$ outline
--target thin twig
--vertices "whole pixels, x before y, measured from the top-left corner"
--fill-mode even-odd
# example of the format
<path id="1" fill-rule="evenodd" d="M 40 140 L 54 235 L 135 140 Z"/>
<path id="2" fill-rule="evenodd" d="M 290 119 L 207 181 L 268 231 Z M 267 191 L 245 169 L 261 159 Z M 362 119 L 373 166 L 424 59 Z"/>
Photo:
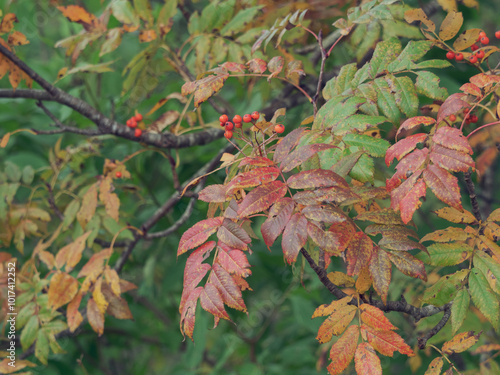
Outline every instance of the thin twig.
<path id="1" fill-rule="evenodd" d="M 428 340 L 437 334 L 446 324 L 450 318 L 451 316 L 451 304 L 447 304 L 445 309 L 444 310 L 444 314 L 442 318 L 437 325 L 420 338 L 418 338 L 418 343 L 419 349 L 424 349 Z"/>
<path id="2" fill-rule="evenodd" d="M 173 225 L 166 229 L 161 231 L 146 234 L 145 239 L 148 240 L 157 238 L 166 237 L 174 232 L 184 224 L 190 217 L 192 213 L 196 199 L 192 198 L 189 202 L 184 213 L 181 216 Z M 201 186 L 201 184 L 196 187 Z"/>
<path id="3" fill-rule="evenodd" d="M 64 220 L 64 215 L 57 206 L 55 202 L 52 188 L 50 184 L 49 183 L 45 183 L 46 186 L 48 190 L 48 201 L 50 206 L 59 218 L 60 220 Z"/>
<path id="4" fill-rule="evenodd" d="M 318 34 L 318 38 L 317 39 L 321 54 L 321 64 L 320 71 L 318 79 L 317 87 L 315 95 L 313 97 L 314 114 L 315 116 L 318 110 L 318 109 L 317 105 L 321 90 L 323 83 L 323 78 L 325 66 L 325 63 L 328 56 L 324 47 L 323 46 L 323 39 L 322 30 L 320 30 Z"/>
<path id="5" fill-rule="evenodd" d="M 478 202 L 474 184 L 472 181 L 471 177 L 471 173 L 472 172 L 468 171 L 464 173 L 464 177 L 469 197 L 471 202 L 473 213 L 475 217 L 478 222 L 481 222 L 482 220 L 481 214 Z"/>

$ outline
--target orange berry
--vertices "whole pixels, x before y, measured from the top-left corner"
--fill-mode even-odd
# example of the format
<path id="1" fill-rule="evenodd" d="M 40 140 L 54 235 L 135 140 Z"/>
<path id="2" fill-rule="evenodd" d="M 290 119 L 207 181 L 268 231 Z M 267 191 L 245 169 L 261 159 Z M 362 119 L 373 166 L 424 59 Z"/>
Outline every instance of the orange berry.
<path id="1" fill-rule="evenodd" d="M 456 117 L 453 113 L 449 118 L 451 122 L 455 122 L 456 121 Z"/>
<path id="2" fill-rule="evenodd" d="M 228 139 L 232 138 L 233 134 L 233 132 L 229 130 L 226 130 L 225 134 L 224 132 L 224 136 Z"/>
<path id="3" fill-rule="evenodd" d="M 117 179 L 118 178 L 121 178 L 122 177 L 122 173 L 119 171 L 117 171 L 115 175 Z"/>
<path id="4" fill-rule="evenodd" d="M 483 37 L 481 37 L 480 42 L 484 45 L 488 44 L 489 42 L 489 38 L 485 36 Z"/>
<path id="5" fill-rule="evenodd" d="M 472 55 L 469 59 L 469 61 L 473 64 L 477 63 L 478 59 L 477 59 L 476 55 Z"/>
<path id="6" fill-rule="evenodd" d="M 485 54 L 484 50 L 479 50 L 476 54 L 476 56 L 479 58 L 477 59 L 481 59 L 484 58 Z"/>
<path id="7" fill-rule="evenodd" d="M 483 31 L 482 30 L 479 34 L 479 38 L 485 37 L 488 35 Z"/>
<path id="8" fill-rule="evenodd" d="M 234 126 L 236 127 L 234 128 L 242 128 L 242 123 L 240 122 L 235 122 Z"/>
<path id="9" fill-rule="evenodd" d="M 230 131 L 233 130 L 234 126 L 232 122 L 226 122 L 225 127 L 226 131 Z"/>
<path id="10" fill-rule="evenodd" d="M 243 117 L 243 122 L 248 123 L 252 121 L 252 118 L 250 114 L 245 114 Z"/>
<path id="11" fill-rule="evenodd" d="M 458 62 L 459 61 L 463 60 L 464 57 L 462 53 L 457 53 L 459 54 L 456 54 L 455 58 Z"/>
<path id="12" fill-rule="evenodd" d="M 276 124 L 274 128 L 274 131 L 279 134 L 283 133 L 285 129 L 284 125 L 282 124 Z"/>
<path id="13" fill-rule="evenodd" d="M 239 123 L 237 122 L 241 123 L 242 121 L 242 117 L 239 115 L 235 115 L 233 118 L 233 122 L 235 123 Z"/>
<path id="14" fill-rule="evenodd" d="M 143 117 L 142 114 L 138 113 L 140 114 L 135 115 L 135 120 L 138 122 L 142 121 Z"/>
<path id="15" fill-rule="evenodd" d="M 251 118 L 255 120 L 259 119 L 260 116 L 258 112 L 256 111 L 255 111 L 251 114 Z"/>
<path id="16" fill-rule="evenodd" d="M 136 128 L 134 132 L 134 136 L 136 137 L 140 137 L 142 134 L 142 130 L 138 128 Z"/>
<path id="17" fill-rule="evenodd" d="M 228 116 L 225 114 L 221 115 L 219 118 L 220 122 L 225 124 L 228 120 Z"/>
<path id="18" fill-rule="evenodd" d="M 446 54 L 447 59 L 451 60 L 455 58 L 455 53 L 452 51 L 448 51 Z"/>

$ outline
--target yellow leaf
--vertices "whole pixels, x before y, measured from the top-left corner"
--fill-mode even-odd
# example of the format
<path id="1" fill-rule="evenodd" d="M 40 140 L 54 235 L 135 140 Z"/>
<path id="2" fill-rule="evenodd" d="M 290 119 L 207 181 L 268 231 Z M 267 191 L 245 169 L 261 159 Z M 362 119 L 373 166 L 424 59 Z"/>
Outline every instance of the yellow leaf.
<path id="1" fill-rule="evenodd" d="M 330 281 L 334 284 L 340 287 L 352 287 L 355 285 L 355 281 L 352 277 L 345 274 L 345 273 L 334 271 L 336 272 L 331 272 L 327 275 Z"/>
<path id="2" fill-rule="evenodd" d="M 101 289 L 102 285 L 102 278 L 99 278 L 95 284 L 94 289 L 92 296 L 99 310 L 103 315 L 107 309 L 108 303 Z"/>
<path id="3" fill-rule="evenodd" d="M 463 17 L 461 12 L 450 11 L 442 23 L 440 29 L 439 33 L 439 37 L 445 41 L 453 38 L 459 31 L 463 23 Z"/>
<path id="4" fill-rule="evenodd" d="M 108 266 L 105 270 L 104 273 L 105 278 L 108 283 L 111 287 L 112 292 L 117 296 L 120 296 L 121 292 L 120 284 L 120 280 L 118 275 L 116 271 Z"/>

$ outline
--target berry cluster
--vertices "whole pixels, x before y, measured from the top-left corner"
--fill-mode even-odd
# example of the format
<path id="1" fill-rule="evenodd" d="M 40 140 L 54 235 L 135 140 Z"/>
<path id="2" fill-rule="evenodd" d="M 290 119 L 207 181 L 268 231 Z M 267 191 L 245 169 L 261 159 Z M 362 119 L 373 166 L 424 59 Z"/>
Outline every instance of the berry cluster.
<path id="1" fill-rule="evenodd" d="M 481 31 L 476 42 L 470 47 L 472 52 L 475 52 L 469 58 L 470 63 L 475 64 L 479 61 L 485 57 L 485 52 L 482 48 L 475 43 L 479 43 L 486 46 L 490 41 L 487 35 L 484 31 Z M 461 61 L 464 59 L 464 55 L 461 53 L 456 53 L 450 50 L 446 54 L 447 59 L 451 60 L 454 59 L 457 61 Z M 495 32 L 495 37 L 500 40 L 500 31 Z"/>
<path id="2" fill-rule="evenodd" d="M 478 122 L 478 118 L 476 114 L 470 113 L 470 109 L 469 108 L 465 108 L 463 111 L 463 114 L 465 118 L 466 124 L 474 123 Z M 452 113 L 449 117 L 449 119 L 452 123 L 456 121 L 457 120 L 457 116 L 453 114 Z"/>
<path id="3" fill-rule="evenodd" d="M 234 128 L 242 128 L 243 123 L 250 123 L 255 124 L 258 119 L 260 118 L 260 114 L 256 111 L 252 113 L 243 115 L 243 117 L 239 115 L 235 115 L 231 121 L 229 121 L 229 117 L 225 114 L 224 114 L 219 117 L 220 125 L 225 127 L 225 131 L 224 135 L 227 139 L 231 139 L 233 136 L 233 132 Z M 283 124 L 277 124 L 274 129 L 275 132 L 279 134 L 283 133 L 285 129 Z"/>
<path id="4" fill-rule="evenodd" d="M 138 113 L 130 118 L 126 122 L 127 127 L 134 129 L 134 136 L 136 137 L 140 137 L 142 134 L 142 130 L 138 128 L 137 129 L 137 124 L 143 120 L 143 118 L 142 114 Z"/>

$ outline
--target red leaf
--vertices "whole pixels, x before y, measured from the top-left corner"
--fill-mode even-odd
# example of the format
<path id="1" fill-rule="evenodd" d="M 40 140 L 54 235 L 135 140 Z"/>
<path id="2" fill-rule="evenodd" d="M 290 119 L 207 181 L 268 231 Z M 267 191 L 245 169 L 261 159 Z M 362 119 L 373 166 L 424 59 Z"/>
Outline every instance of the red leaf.
<path id="1" fill-rule="evenodd" d="M 397 142 L 397 143 L 393 145 L 387 150 L 385 158 L 386 165 L 389 166 L 395 157 L 399 162 L 399 160 L 412 151 L 413 151 L 418 143 L 423 143 L 427 138 L 429 134 L 420 133 L 419 134 L 415 134 Z"/>
<path id="2" fill-rule="evenodd" d="M 288 222 L 283 233 L 282 243 L 282 247 L 284 254 L 285 258 L 290 265 L 295 262 L 297 258 L 298 254 L 300 250 L 305 244 L 307 240 L 307 221 L 305 217 L 298 213 L 295 213 Z"/>
<path id="3" fill-rule="evenodd" d="M 426 147 L 421 150 L 417 149 L 410 154 L 403 158 L 400 162 L 396 167 L 397 171 L 392 178 L 386 181 L 386 190 L 391 191 L 395 188 L 400 185 L 401 180 L 407 179 L 409 174 L 413 174 L 420 170 L 423 165 L 427 160 L 427 156 L 429 151 Z"/>
<path id="4" fill-rule="evenodd" d="M 333 362 L 327 368 L 330 375 L 337 375 L 342 373 L 348 366 L 353 359 L 358 344 L 359 334 L 359 328 L 355 325 L 351 325 L 346 330 L 342 336 L 334 343 L 330 351 L 330 358 Z"/>
<path id="5" fill-rule="evenodd" d="M 410 254 L 406 252 L 387 252 L 387 254 L 391 260 L 394 265 L 404 274 L 408 276 L 421 279 L 426 281 L 427 279 L 424 263 Z"/>
<path id="6" fill-rule="evenodd" d="M 321 205 L 311 205 L 306 207 L 302 210 L 302 214 L 309 219 L 319 222 L 334 223 L 342 222 L 347 220 L 345 214 L 340 210 L 336 208 L 331 206 Z"/>
<path id="7" fill-rule="evenodd" d="M 184 271 L 183 290 L 179 307 L 179 312 L 182 314 L 185 304 L 188 300 L 191 294 L 199 283 L 205 276 L 207 272 L 211 269 L 211 265 L 202 262 L 206 259 L 211 251 L 215 246 L 215 241 L 210 241 L 194 251 L 187 259 Z"/>
<path id="8" fill-rule="evenodd" d="M 466 93 L 474 96 L 481 97 L 482 95 L 482 93 L 479 87 L 474 84 L 470 83 L 464 83 L 460 88 L 460 90 Z"/>
<path id="9" fill-rule="evenodd" d="M 358 275 L 363 267 L 367 266 L 372 255 L 373 247 L 373 242 L 367 235 L 362 232 L 357 232 L 353 237 L 346 251 L 347 269 L 347 273 L 349 276 Z"/>
<path id="10" fill-rule="evenodd" d="M 187 335 L 193 341 L 193 334 L 195 323 L 195 316 L 198 298 L 199 298 L 201 293 L 204 289 L 200 286 L 193 290 L 186 301 L 181 312 L 180 327 L 181 332 L 183 336 Z"/>
<path id="11" fill-rule="evenodd" d="M 402 123 L 398 130 L 396 134 L 396 139 L 401 131 L 404 130 L 410 130 L 420 125 L 431 125 L 437 122 L 434 118 L 423 116 L 417 116 L 408 119 Z"/>
<path id="12" fill-rule="evenodd" d="M 222 203 L 226 201 L 226 187 L 221 184 L 212 185 L 208 186 L 199 192 L 198 199 L 207 202 Z"/>
<path id="13" fill-rule="evenodd" d="M 381 330 L 375 329 L 363 324 L 361 327 L 361 332 L 371 346 L 384 356 L 392 357 L 394 352 L 397 351 L 401 353 L 410 356 L 414 356 L 415 354 L 412 350 L 397 333 L 389 330 Z"/>
<path id="14" fill-rule="evenodd" d="M 247 67 L 243 64 L 238 63 L 234 62 L 226 62 L 222 64 L 221 63 L 220 67 L 230 72 L 245 72 L 246 68 Z"/>
<path id="15" fill-rule="evenodd" d="M 331 202 L 340 203 L 351 199 L 358 200 L 361 198 L 349 188 L 337 187 L 333 187 L 329 188 L 320 188 L 312 190 L 300 191 L 293 195 L 293 200 L 299 204 L 306 205 L 312 205 L 321 203 L 326 202 Z"/>
<path id="16" fill-rule="evenodd" d="M 364 342 L 359 344 L 356 350 L 355 355 L 355 367 L 357 374 L 362 375 L 382 375 L 382 370 L 380 360 L 372 347 L 369 343 Z"/>
<path id="17" fill-rule="evenodd" d="M 219 240 L 225 243 L 229 246 L 238 249 L 245 250 L 248 248 L 247 244 L 251 242 L 251 239 L 244 229 L 243 229 L 231 220 L 226 218 L 223 222 L 217 233 Z"/>
<path id="18" fill-rule="evenodd" d="M 281 168 L 283 172 L 288 172 L 304 163 L 307 160 L 318 152 L 332 148 L 336 148 L 336 146 L 325 144 L 314 144 L 310 145 L 306 145 L 296 149 L 294 151 L 284 158 L 281 164 Z"/>
<path id="19" fill-rule="evenodd" d="M 372 276 L 373 286 L 375 290 L 380 296 L 383 302 L 386 303 L 392 274 L 392 267 L 390 259 L 385 251 L 381 250 L 377 247 L 374 247 L 374 252 L 371 259 L 370 258 L 369 268 L 371 276 Z"/>
<path id="20" fill-rule="evenodd" d="M 230 307 L 245 312 L 247 311 L 245 304 L 242 298 L 241 290 L 240 289 L 230 274 L 218 263 L 214 263 L 213 268 L 208 280 L 207 286 L 213 284 L 218 290 L 223 302 Z"/>
<path id="21" fill-rule="evenodd" d="M 445 170 L 435 165 L 428 165 L 423 173 L 423 177 L 426 184 L 431 189 L 438 199 L 451 206 L 459 210 L 463 210 L 461 203 L 461 196 L 457 178 Z"/>
<path id="22" fill-rule="evenodd" d="M 331 187 L 335 186 L 344 187 L 348 188 L 349 186 L 345 180 L 345 179 L 340 176 L 334 172 L 329 170 L 319 169 L 314 169 L 305 171 L 292 175 L 287 181 L 287 183 L 290 188 L 297 189 L 320 188 L 323 187 Z"/>
<path id="23" fill-rule="evenodd" d="M 474 169 L 475 165 L 474 161 L 470 155 L 434 144 L 431 149 L 430 154 L 430 160 L 434 163 L 445 169 L 455 172 L 463 171 L 464 172 L 468 171 L 470 168 Z"/>
<path id="24" fill-rule="evenodd" d="M 500 77 L 483 73 L 480 73 L 470 78 L 470 82 L 481 88 L 483 88 L 491 84 L 497 83 L 500 82 Z"/>
<path id="25" fill-rule="evenodd" d="M 295 129 L 285 136 L 278 144 L 274 153 L 273 159 L 275 163 L 279 163 L 283 161 L 283 160 L 297 144 L 304 133 L 309 132 L 305 127 L 300 127 Z"/>
<path id="26" fill-rule="evenodd" d="M 246 65 L 247 65 L 250 72 L 255 73 L 261 74 L 265 72 L 267 68 L 267 63 L 263 60 L 259 58 L 255 58 L 249 61 L 248 61 Z"/>
<path id="27" fill-rule="evenodd" d="M 400 211 L 402 220 L 406 224 L 411 220 L 414 213 L 420 206 L 423 203 L 418 199 L 426 195 L 426 186 L 422 178 L 419 178 L 422 172 L 420 171 L 415 173 L 402 184 L 391 192 L 391 207 L 396 211 Z"/>
<path id="28" fill-rule="evenodd" d="M 332 224 L 329 229 L 329 233 L 330 232 L 334 233 L 337 240 L 338 246 L 338 251 L 341 252 L 345 250 L 348 247 L 356 232 L 356 229 L 351 222 L 346 221 Z"/>
<path id="29" fill-rule="evenodd" d="M 269 159 L 265 157 L 244 157 L 239 164 L 240 168 L 247 165 L 260 166 L 270 166 L 274 165 L 274 162 Z"/>
<path id="30" fill-rule="evenodd" d="M 265 185 L 260 186 L 251 191 L 243 200 L 240 205 L 237 213 L 240 218 L 243 218 L 258 212 L 265 210 L 286 194 L 287 190 L 286 185 L 280 181 L 273 181 Z"/>
<path id="31" fill-rule="evenodd" d="M 275 167 L 264 167 L 260 168 L 256 168 L 244 173 L 239 174 L 233 178 L 226 188 L 226 195 L 233 195 L 235 190 L 262 185 L 268 182 L 273 181 L 280 175 L 280 170 Z"/>
<path id="32" fill-rule="evenodd" d="M 434 142 L 444 147 L 465 153 L 472 154 L 473 151 L 467 139 L 459 129 L 451 127 L 446 126 L 438 129 L 435 133 L 432 139 Z"/>
<path id="33" fill-rule="evenodd" d="M 307 232 L 310 238 L 323 250 L 330 256 L 336 256 L 340 255 L 341 251 L 338 245 L 338 240 L 335 234 L 329 231 L 325 231 L 315 224 L 311 222 L 307 222 Z"/>
<path id="34" fill-rule="evenodd" d="M 449 96 L 441 106 L 438 112 L 437 119 L 437 123 L 440 123 L 444 119 L 449 116 L 458 112 L 465 107 L 469 107 L 469 104 L 461 99 L 467 94 L 461 93 L 456 93 Z"/>
<path id="35" fill-rule="evenodd" d="M 358 308 L 362 311 L 361 315 L 361 319 L 364 323 L 370 327 L 377 330 L 397 330 L 397 327 L 394 326 L 384 314 L 384 312 L 376 307 L 368 304 L 363 304 Z"/>
<path id="36" fill-rule="evenodd" d="M 225 310 L 223 301 L 219 292 L 215 285 L 211 283 L 207 283 L 200 293 L 200 303 L 203 309 L 212 314 L 215 318 L 214 328 L 218 325 L 219 319 L 231 320 Z"/>
<path id="37" fill-rule="evenodd" d="M 246 254 L 242 251 L 237 249 L 233 249 L 221 243 L 219 249 L 217 257 L 217 261 L 230 275 L 234 274 L 245 278 L 251 275 L 250 265 L 247 258 Z"/>
<path id="38" fill-rule="evenodd" d="M 177 256 L 178 256 L 191 249 L 204 243 L 212 234 L 216 232 L 218 228 L 222 223 L 224 218 L 222 217 L 216 217 L 203 220 L 199 222 L 186 231 L 182 236 L 179 242 L 179 248 L 178 246 Z"/>
<path id="39" fill-rule="evenodd" d="M 271 207 L 268 217 L 261 227 L 261 233 L 263 237 L 264 241 L 267 246 L 271 246 L 279 235 L 281 234 L 288 222 L 291 216 L 294 209 L 295 205 L 291 198 L 286 197 L 279 200 Z"/>

